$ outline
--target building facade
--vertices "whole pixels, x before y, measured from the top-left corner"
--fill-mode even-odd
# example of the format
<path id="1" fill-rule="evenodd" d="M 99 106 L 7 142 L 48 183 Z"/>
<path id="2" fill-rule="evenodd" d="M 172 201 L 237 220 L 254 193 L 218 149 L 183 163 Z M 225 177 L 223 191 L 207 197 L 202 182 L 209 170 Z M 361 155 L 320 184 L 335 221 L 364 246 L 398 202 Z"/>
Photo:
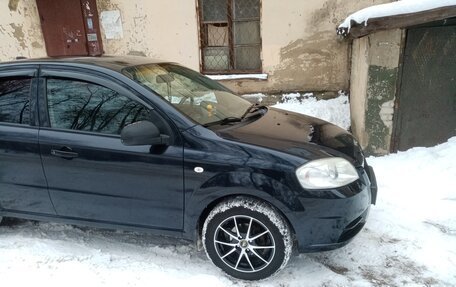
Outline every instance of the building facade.
<path id="1" fill-rule="evenodd" d="M 71 46 L 83 45 L 85 41 L 92 45 L 96 36 L 101 53 L 121 55 L 132 54 L 174 61 L 207 74 L 262 74 L 261 78 L 255 77 L 224 81 L 225 85 L 240 93 L 260 92 L 273 93 L 293 91 L 318 91 L 333 92 L 349 89 L 350 67 L 350 43 L 339 40 L 334 33 L 336 25 L 351 12 L 366 6 L 387 1 L 375 0 L 350 1 L 336 0 L 319 0 L 313 1 L 291 0 L 282 1 L 270 0 L 172 0 L 165 1 L 153 0 L 63 0 L 59 1 L 45 0 L 2 0 L 0 4 L 0 61 L 12 60 L 18 56 L 31 57 L 42 57 L 51 56 L 54 45 L 66 45 L 68 40 Z M 62 35 L 57 40 L 46 36 L 47 32 Z M 80 5 L 82 12 L 75 8 Z M 68 53 L 75 52 L 68 48 Z M 80 38 L 74 39 L 79 34 Z"/>
<path id="2" fill-rule="evenodd" d="M 350 95 L 352 131 L 368 154 L 383 154 L 416 146 L 429 146 L 439 143 L 456 134 L 456 27 L 456 6 L 392 19 L 401 25 L 391 25 L 388 19 L 369 20 L 370 25 L 358 25 L 358 37 L 344 38 L 336 35 L 336 27 L 350 14 L 365 7 L 394 2 L 389 0 L 361 0 L 357 1 L 327 0 L 304 1 L 300 0 L 147 0 L 0 0 L 0 61 L 14 60 L 18 56 L 31 58 L 53 56 L 139 55 L 177 62 L 208 75 L 219 75 L 223 84 L 240 94 L 263 92 L 273 94 L 288 92 L 321 92 L 334 96 L 339 91 L 347 91 Z M 389 29 L 374 30 L 386 23 Z M 430 20 L 445 19 L 439 23 Z M 415 26 L 416 21 L 425 26 Z"/>

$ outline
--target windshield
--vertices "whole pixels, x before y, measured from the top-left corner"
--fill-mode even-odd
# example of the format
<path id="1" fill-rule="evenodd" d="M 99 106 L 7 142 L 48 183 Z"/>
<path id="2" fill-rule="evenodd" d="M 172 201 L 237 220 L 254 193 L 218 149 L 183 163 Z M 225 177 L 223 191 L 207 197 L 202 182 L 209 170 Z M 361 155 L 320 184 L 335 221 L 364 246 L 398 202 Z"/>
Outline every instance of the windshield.
<path id="1" fill-rule="evenodd" d="M 241 118 L 251 105 L 251 103 L 233 94 L 226 88 L 220 84 L 192 70 L 178 65 L 165 63 L 166 64 L 151 64 L 129 67 L 122 70 L 122 73 L 142 85 L 152 90 L 196 122 L 203 125 L 221 121 L 225 119 Z"/>

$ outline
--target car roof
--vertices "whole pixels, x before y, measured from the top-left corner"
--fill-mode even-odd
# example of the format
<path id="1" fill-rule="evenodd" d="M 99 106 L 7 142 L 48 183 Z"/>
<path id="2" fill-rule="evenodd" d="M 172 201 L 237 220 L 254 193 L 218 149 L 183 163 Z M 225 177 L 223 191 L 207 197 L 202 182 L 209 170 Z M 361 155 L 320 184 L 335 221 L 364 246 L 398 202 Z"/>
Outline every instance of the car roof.
<path id="1" fill-rule="evenodd" d="M 46 58 L 26 59 L 22 59 L 13 61 L 5 62 L 0 63 L 0 67 L 21 65 L 26 64 L 66 64 L 70 65 L 73 64 L 95 66 L 101 67 L 120 72 L 123 68 L 147 64 L 170 63 L 169 61 L 166 61 L 144 57 L 136 56 L 114 56 L 104 55 L 99 57 L 66 57 Z"/>

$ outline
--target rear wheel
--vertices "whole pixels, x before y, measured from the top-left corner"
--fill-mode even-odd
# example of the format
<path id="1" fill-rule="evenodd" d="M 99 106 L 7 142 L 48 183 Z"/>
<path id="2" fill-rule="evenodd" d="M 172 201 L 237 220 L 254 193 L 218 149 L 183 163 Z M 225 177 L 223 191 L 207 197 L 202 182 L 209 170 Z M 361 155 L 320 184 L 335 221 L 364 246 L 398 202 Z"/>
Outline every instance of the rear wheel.
<path id="1" fill-rule="evenodd" d="M 289 226 L 280 214 L 269 204 L 250 198 L 236 198 L 221 203 L 212 210 L 207 218 L 203 227 L 203 243 L 208 256 L 214 264 L 233 277 L 246 280 L 258 280 L 266 278 L 276 273 L 286 265 L 292 252 L 292 240 Z"/>

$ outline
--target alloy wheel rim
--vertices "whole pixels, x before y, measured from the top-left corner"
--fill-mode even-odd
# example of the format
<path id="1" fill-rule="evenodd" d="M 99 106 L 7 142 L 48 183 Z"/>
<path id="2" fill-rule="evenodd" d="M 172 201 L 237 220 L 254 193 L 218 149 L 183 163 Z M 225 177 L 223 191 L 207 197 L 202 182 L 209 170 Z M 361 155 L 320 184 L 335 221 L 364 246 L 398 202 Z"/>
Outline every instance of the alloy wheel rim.
<path id="1" fill-rule="evenodd" d="M 258 220 L 252 217 L 243 215 L 236 215 L 228 218 L 218 225 L 214 235 L 214 246 L 219 257 L 227 266 L 237 271 L 247 273 L 257 272 L 269 266 L 274 257 L 276 246 L 271 231 L 262 223 Z"/>

